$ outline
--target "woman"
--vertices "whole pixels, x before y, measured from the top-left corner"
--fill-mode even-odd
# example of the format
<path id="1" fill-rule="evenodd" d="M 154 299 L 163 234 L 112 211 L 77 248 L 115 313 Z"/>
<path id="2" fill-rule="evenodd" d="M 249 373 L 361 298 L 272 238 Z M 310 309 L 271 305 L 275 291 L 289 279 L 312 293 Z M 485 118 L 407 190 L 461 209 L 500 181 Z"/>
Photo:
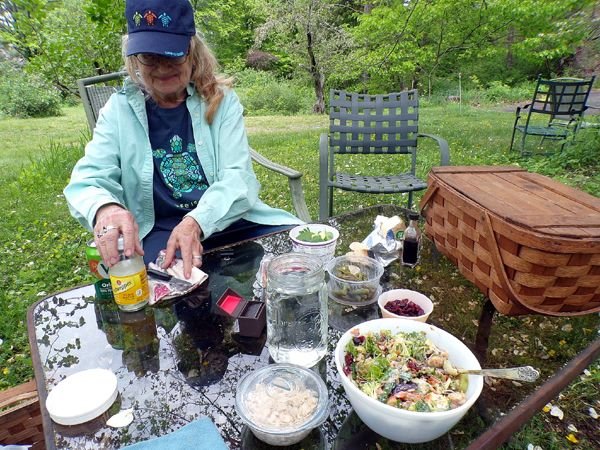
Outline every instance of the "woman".
<path id="1" fill-rule="evenodd" d="M 228 80 L 216 75 L 217 62 L 195 30 L 193 11 L 187 0 L 127 0 L 126 5 L 128 34 L 123 41 L 125 65 L 129 75 L 122 90 L 111 97 L 100 113 L 92 139 L 86 147 L 85 156 L 75 165 L 70 182 L 64 192 L 72 215 L 94 233 L 97 246 L 108 267 L 118 262 L 117 238 L 122 234 L 126 256 L 136 253 L 144 256 L 145 262 L 154 261 L 160 249 L 166 249 L 165 268 L 171 264 L 178 253 L 183 260 L 185 277 L 190 278 L 192 265 L 201 266 L 203 249 L 215 246 L 219 238 L 238 240 L 272 232 L 303 222 L 287 212 L 269 207 L 258 199 L 259 185 L 252 168 L 240 103 Z"/>

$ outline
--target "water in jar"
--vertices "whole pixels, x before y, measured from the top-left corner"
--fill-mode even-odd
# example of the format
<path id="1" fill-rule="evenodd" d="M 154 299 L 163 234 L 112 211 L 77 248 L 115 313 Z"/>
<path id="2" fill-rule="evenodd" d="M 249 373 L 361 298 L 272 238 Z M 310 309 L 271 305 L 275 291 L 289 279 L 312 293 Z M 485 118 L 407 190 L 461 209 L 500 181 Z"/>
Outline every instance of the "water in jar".
<path id="1" fill-rule="evenodd" d="M 290 363 L 306 367 L 311 367 L 318 363 L 327 351 L 327 290 L 320 261 L 313 256 L 291 253 L 274 259 L 269 265 L 267 288 L 267 343 L 270 355 L 276 363 Z"/>

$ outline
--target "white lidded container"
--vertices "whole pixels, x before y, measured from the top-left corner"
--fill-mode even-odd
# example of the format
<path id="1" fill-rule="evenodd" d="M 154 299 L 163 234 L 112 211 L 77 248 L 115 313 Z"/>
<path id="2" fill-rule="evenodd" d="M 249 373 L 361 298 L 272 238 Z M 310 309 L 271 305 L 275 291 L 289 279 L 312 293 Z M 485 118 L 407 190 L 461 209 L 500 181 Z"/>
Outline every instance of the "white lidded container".
<path id="1" fill-rule="evenodd" d="M 319 427 L 329 415 L 329 402 L 326 384 L 315 371 L 290 364 L 270 364 L 247 374 L 239 381 L 236 393 L 236 411 L 243 421 L 258 439 L 270 445 L 281 446 L 292 445 L 301 441 L 315 428 Z"/>

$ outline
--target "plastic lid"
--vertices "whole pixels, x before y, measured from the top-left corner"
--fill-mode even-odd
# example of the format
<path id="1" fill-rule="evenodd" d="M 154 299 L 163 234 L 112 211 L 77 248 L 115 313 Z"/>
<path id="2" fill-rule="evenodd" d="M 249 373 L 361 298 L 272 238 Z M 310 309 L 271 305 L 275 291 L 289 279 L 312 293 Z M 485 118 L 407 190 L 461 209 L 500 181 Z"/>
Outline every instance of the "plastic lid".
<path id="1" fill-rule="evenodd" d="M 410 220 L 418 220 L 420 218 L 420 214 L 418 212 L 414 212 L 410 211 L 408 215 Z"/>
<path id="2" fill-rule="evenodd" d="M 109 370 L 96 368 L 82 371 L 69 376 L 57 384 L 48 395 L 46 402 L 46 407 L 52 419 L 57 423 L 64 425 L 75 425 L 89 421 L 103 414 L 114 402 L 118 394 L 117 379 L 114 373 Z"/>

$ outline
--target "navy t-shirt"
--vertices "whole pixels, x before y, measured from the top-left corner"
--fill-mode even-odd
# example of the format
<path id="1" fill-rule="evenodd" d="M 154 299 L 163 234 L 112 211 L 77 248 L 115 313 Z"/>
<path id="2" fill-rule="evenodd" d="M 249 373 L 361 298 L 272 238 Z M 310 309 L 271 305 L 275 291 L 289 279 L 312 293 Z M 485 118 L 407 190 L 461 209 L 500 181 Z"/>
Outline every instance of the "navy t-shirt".
<path id="1" fill-rule="evenodd" d="M 184 102 L 174 108 L 162 108 L 151 100 L 146 100 L 146 107 L 150 132 L 149 137 L 152 149 L 154 164 L 153 189 L 155 216 L 155 229 L 172 229 L 178 224 L 183 216 L 196 207 L 201 197 L 208 187 L 206 177 L 197 155 L 190 115 Z"/>

